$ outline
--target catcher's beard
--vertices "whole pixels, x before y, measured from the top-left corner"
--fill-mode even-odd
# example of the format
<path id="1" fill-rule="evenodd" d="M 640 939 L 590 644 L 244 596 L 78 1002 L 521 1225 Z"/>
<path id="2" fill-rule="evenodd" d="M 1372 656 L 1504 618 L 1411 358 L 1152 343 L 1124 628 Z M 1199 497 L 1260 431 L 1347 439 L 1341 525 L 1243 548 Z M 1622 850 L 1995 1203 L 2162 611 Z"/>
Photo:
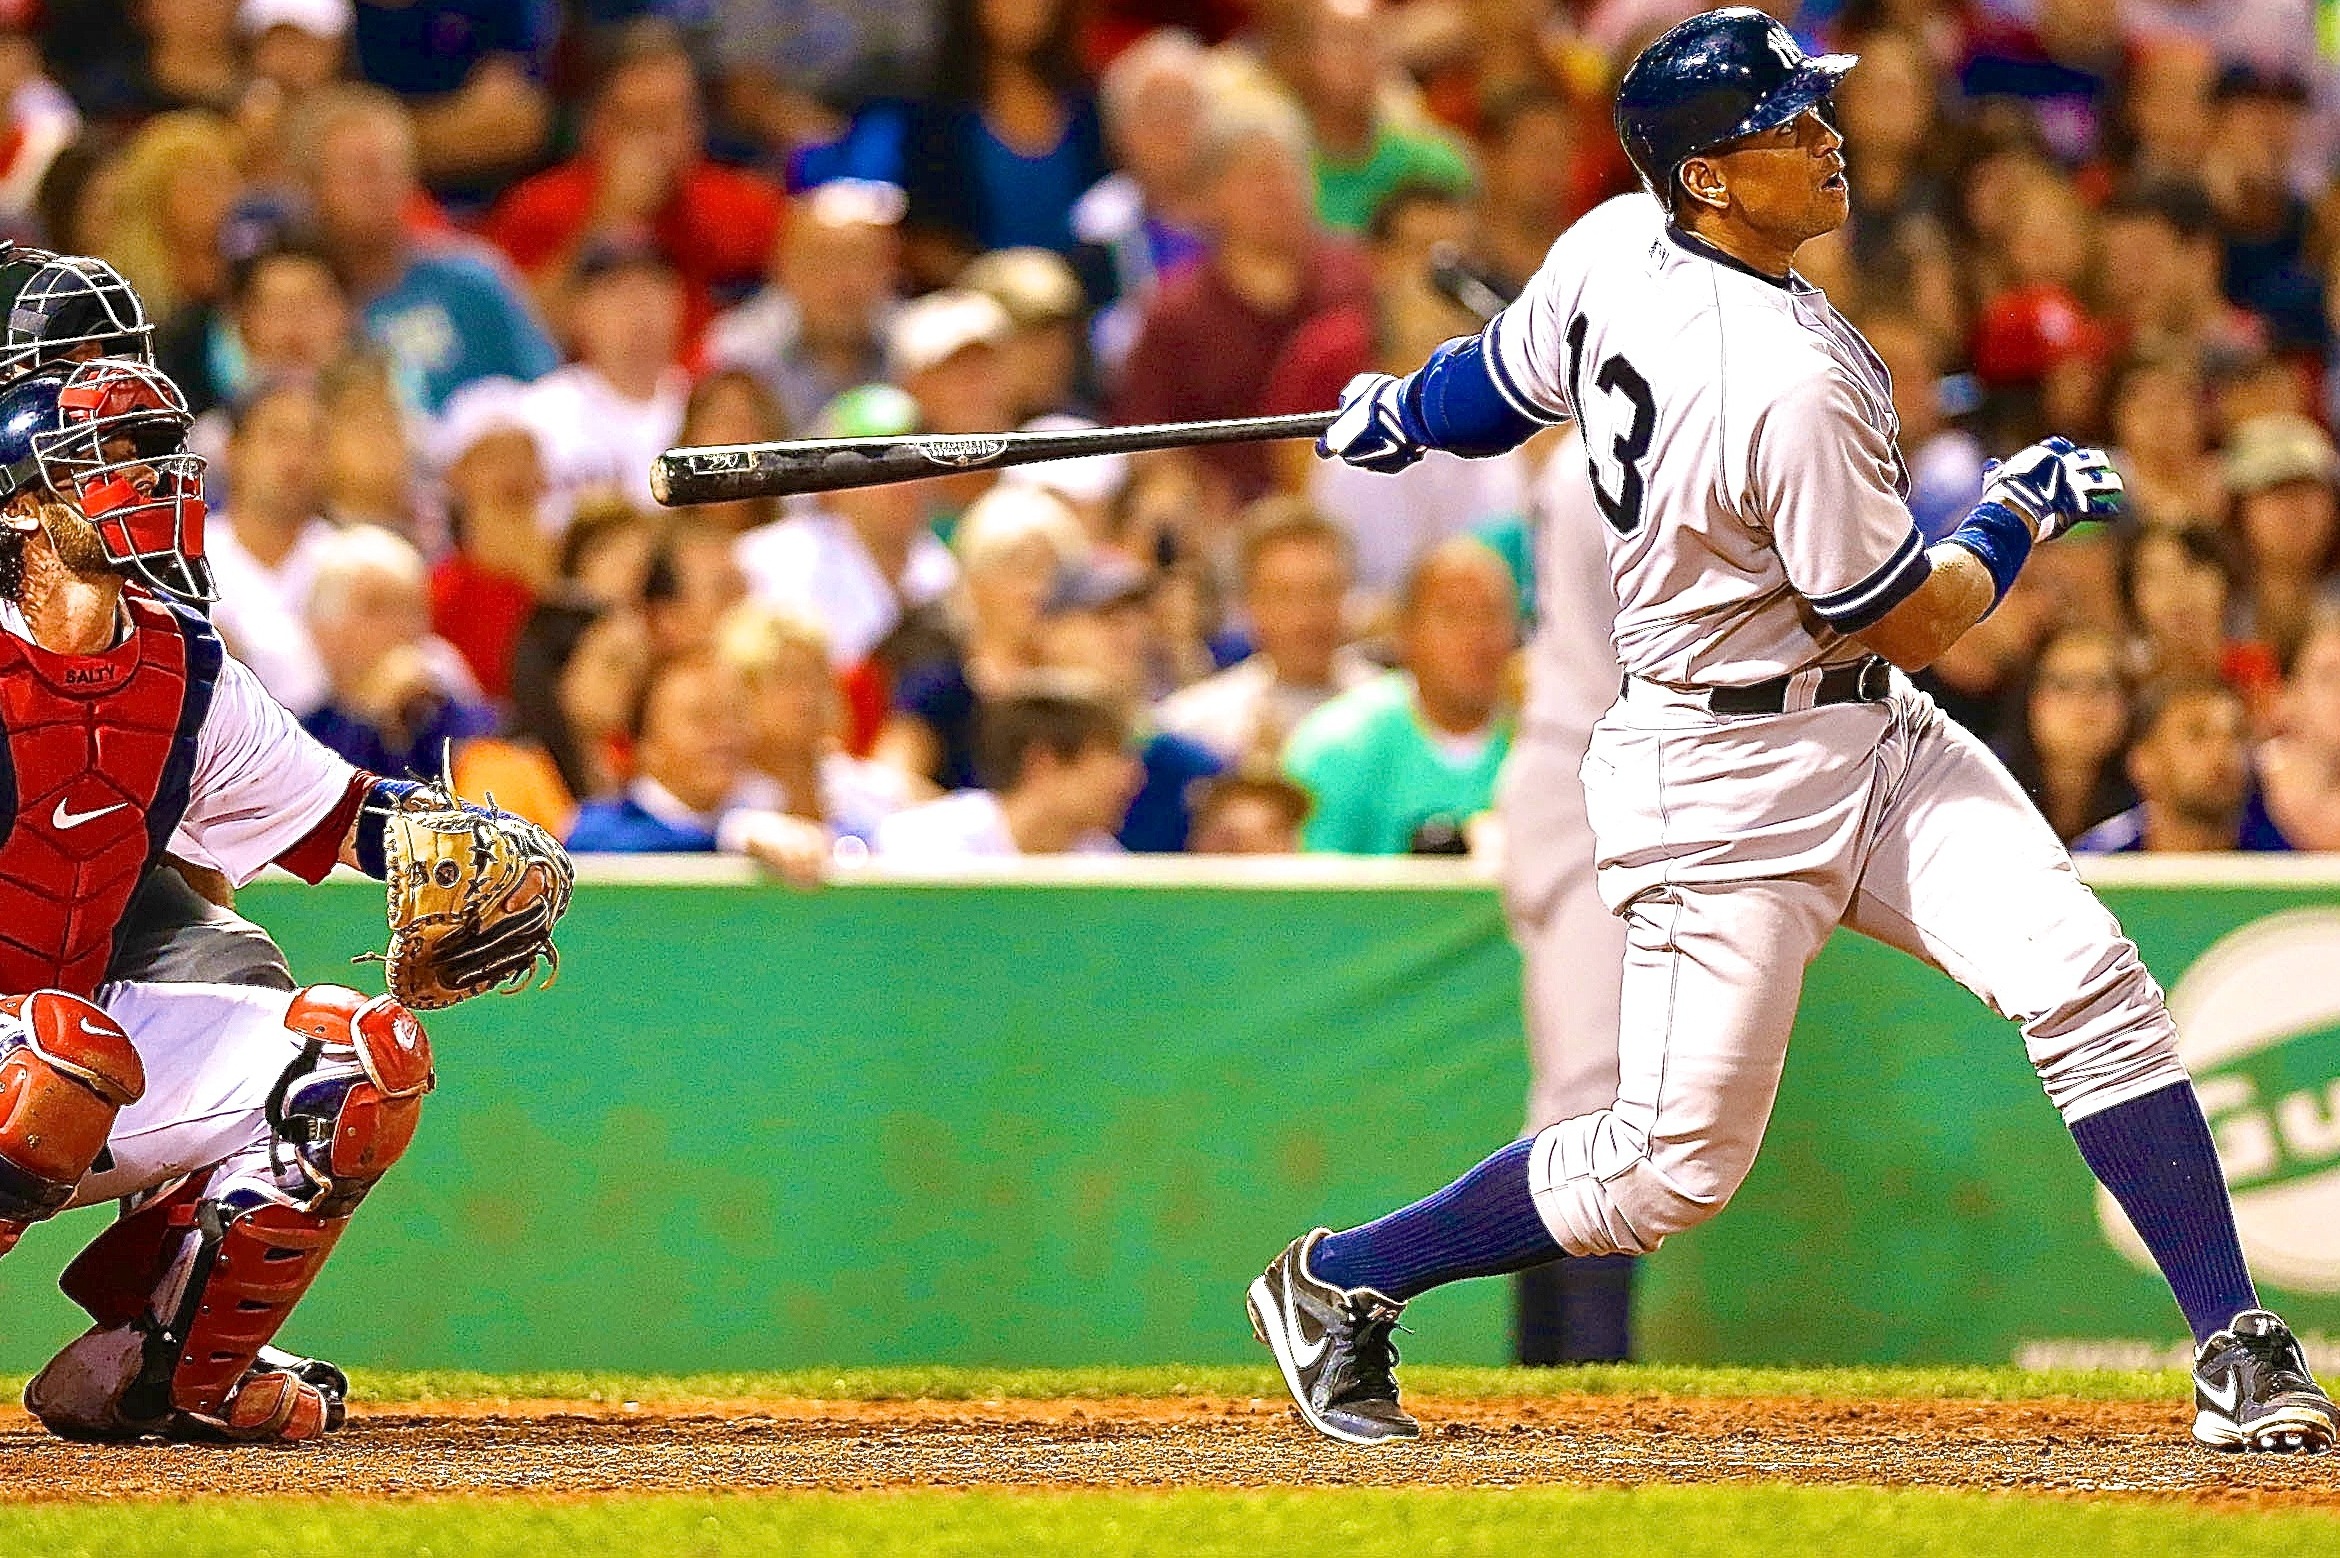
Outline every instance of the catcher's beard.
<path id="1" fill-rule="evenodd" d="M 0 549 L 0 595 L 27 605 L 60 575 L 88 582 L 123 579 L 125 571 L 108 558 L 95 526 L 67 502 L 46 495 L 36 501 L 21 501 L 8 507 L 0 534 L 6 537 Z"/>
<path id="2" fill-rule="evenodd" d="M 59 562 L 67 572 L 87 581 L 107 576 L 120 577 L 121 570 L 109 560 L 95 526 L 70 504 L 49 498 L 39 504 L 39 518 Z"/>

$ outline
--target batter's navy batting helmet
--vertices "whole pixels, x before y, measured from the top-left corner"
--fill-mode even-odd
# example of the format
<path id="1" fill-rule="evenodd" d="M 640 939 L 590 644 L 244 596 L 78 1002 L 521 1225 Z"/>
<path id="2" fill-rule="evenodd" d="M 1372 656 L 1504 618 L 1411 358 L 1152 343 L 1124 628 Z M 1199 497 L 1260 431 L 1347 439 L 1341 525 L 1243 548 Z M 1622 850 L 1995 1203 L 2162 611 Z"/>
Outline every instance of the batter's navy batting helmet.
<path id="1" fill-rule="evenodd" d="M 1690 157 L 1787 122 L 1823 101 L 1858 60 L 1856 55 L 1805 55 L 1785 26 L 1754 8 L 1735 7 L 1698 14 L 1668 31 L 1636 56 L 1618 87 L 1614 125 L 1628 155 L 1650 191 L 1669 203 L 1675 171 Z"/>

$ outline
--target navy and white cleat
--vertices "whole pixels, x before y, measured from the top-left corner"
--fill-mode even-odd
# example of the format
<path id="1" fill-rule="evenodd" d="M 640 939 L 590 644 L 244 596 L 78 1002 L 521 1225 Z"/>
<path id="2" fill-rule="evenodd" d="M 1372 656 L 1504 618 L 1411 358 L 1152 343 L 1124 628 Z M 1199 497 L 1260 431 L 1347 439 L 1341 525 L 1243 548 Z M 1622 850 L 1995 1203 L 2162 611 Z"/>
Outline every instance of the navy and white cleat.
<path id="1" fill-rule="evenodd" d="M 2237 1314 L 2226 1329 L 2216 1333 L 2198 1348 L 2194 1372 L 2197 1412 L 2192 1434 L 2199 1444 L 2218 1450 L 2275 1453 L 2326 1453 L 2340 1441 L 2340 1411 L 2312 1376 L 2298 1343 L 2285 1323 L 2269 1310 L 2255 1309 Z"/>
<path id="2" fill-rule="evenodd" d="M 1249 1288 L 1247 1305 L 1256 1337 L 1270 1348 L 1303 1420 L 1322 1435 L 1344 1443 L 1366 1445 L 1419 1437 L 1419 1424 L 1400 1408 L 1394 1370 L 1399 1358 L 1392 1337 L 1403 1305 L 1372 1289 L 1344 1290 L 1318 1280 L 1308 1271 L 1307 1255 L 1330 1231 L 1319 1227 L 1288 1246 Z"/>

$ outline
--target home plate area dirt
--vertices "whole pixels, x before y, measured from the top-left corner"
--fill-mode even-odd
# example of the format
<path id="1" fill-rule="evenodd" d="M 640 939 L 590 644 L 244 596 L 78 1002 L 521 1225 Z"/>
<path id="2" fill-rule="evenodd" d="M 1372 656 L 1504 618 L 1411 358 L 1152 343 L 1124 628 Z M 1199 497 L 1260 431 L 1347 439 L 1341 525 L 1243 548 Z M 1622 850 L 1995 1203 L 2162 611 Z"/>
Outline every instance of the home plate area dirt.
<path id="1" fill-rule="evenodd" d="M 2340 1508 L 2340 1458 L 2235 1457 L 2193 1448 L 2177 1405 L 2048 1399 L 2013 1402 L 1609 1396 L 1416 1401 L 1426 1433 L 1418 1443 L 1368 1451 L 1337 1446 L 1311 1436 L 1280 1400 L 1224 1398 L 948 1401 L 701 1400 L 650 1404 L 527 1401 L 357 1408 L 346 1430 L 321 1444 L 292 1448 L 74 1445 L 51 1439 L 20 1412 L 0 1413 L 0 1500 L 44 1501 L 163 1496 L 783 1491 L 915 1487 L 1099 1488 L 1601 1485 L 1755 1481 L 2142 1496 L 2228 1506 Z"/>

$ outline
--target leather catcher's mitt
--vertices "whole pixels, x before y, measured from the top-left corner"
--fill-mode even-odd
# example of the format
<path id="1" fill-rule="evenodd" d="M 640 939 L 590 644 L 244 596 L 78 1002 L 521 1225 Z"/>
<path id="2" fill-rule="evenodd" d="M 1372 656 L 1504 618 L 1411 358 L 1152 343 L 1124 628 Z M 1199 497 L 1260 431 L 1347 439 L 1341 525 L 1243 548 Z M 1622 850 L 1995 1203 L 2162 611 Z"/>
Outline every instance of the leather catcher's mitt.
<path id="1" fill-rule="evenodd" d="M 552 984 L 560 963 L 551 932 L 570 903 L 574 871 L 565 850 L 542 827 L 511 813 L 461 801 L 447 779 L 408 792 L 385 822 L 390 939 L 384 960 L 390 994 L 413 1010 L 438 1009 L 499 988 L 507 993 L 528 986 L 541 960 L 548 968 L 543 985 Z"/>

